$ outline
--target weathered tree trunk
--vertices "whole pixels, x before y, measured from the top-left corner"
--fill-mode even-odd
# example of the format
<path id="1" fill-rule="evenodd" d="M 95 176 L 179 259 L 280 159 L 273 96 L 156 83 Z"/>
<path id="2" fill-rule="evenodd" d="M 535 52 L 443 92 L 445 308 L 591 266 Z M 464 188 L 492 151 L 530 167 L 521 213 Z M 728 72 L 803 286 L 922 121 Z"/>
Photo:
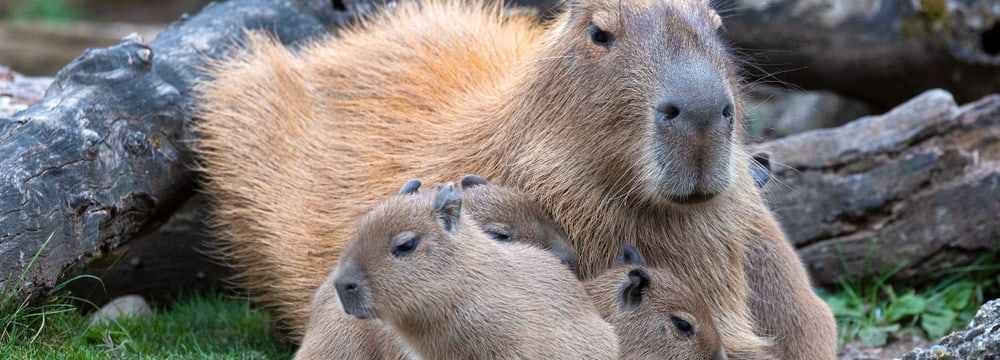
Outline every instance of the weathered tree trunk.
<path id="1" fill-rule="evenodd" d="M 765 187 L 771 206 L 817 282 L 830 285 L 842 275 L 865 275 L 887 270 L 898 264 L 908 264 L 896 275 L 898 279 L 907 279 L 968 263 L 996 248 L 1000 239 L 1000 95 L 992 95 L 959 108 L 949 93 L 934 89 L 881 116 L 865 117 L 838 128 L 812 131 L 757 145 L 756 149 L 771 152 L 773 167 L 773 181 Z"/>
<path id="2" fill-rule="evenodd" d="M 767 74 L 774 74 L 774 78 L 808 89 L 830 90 L 866 101 L 886 110 L 930 88 L 943 88 L 953 93 L 960 102 L 972 101 L 991 93 L 1000 92 L 1000 9 L 995 0 L 854 0 L 730 0 L 723 8 L 727 37 Z"/>
<path id="3" fill-rule="evenodd" d="M 171 209 L 192 193 L 191 157 L 185 150 L 185 143 L 191 139 L 187 125 L 190 120 L 192 82 L 202 76 L 198 70 L 206 58 L 219 58 L 245 28 L 270 30 L 285 44 L 311 37 L 352 20 L 351 8 L 334 8 L 329 1 L 279 0 L 239 0 L 207 6 L 199 15 L 180 19 L 147 46 L 132 36 L 109 48 L 89 50 L 61 71 L 41 102 L 10 117 L 0 117 L 0 274 L 3 288 L 19 284 L 18 297 L 29 298 L 48 292 L 66 270 L 75 270 L 79 265 L 114 248 L 136 235 L 153 216 Z M 28 267 L 36 253 L 38 261 Z"/>

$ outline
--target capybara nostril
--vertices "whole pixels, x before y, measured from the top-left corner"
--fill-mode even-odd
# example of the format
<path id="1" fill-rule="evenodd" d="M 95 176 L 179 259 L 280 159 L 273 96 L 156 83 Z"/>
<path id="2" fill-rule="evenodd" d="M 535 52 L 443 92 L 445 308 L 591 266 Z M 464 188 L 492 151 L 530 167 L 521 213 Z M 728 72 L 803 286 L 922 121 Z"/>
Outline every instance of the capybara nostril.
<path id="1" fill-rule="evenodd" d="M 353 295 L 357 294 L 359 290 L 359 286 L 357 282 L 351 281 L 335 281 L 335 287 L 337 291 L 345 295 Z"/>
<path id="2" fill-rule="evenodd" d="M 706 99 L 697 98 L 693 99 L 681 99 L 664 101 L 656 105 L 657 119 L 662 125 L 687 126 L 693 126 L 697 128 L 712 128 L 720 125 L 731 128 L 734 122 L 735 110 L 731 102 L 721 98 L 714 98 Z"/>
<path id="3" fill-rule="evenodd" d="M 681 109 L 673 102 L 664 102 L 657 105 L 656 110 L 659 114 L 659 118 L 663 120 L 670 121 L 675 119 L 681 115 Z"/>

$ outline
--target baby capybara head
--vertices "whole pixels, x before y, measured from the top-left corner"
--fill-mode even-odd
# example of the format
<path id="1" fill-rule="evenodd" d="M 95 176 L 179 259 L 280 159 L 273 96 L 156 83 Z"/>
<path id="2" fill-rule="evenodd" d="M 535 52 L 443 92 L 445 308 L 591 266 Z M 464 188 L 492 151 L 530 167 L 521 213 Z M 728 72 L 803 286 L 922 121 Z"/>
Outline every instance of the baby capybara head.
<path id="1" fill-rule="evenodd" d="M 410 189 L 412 182 L 404 185 L 400 194 L 378 204 L 358 219 L 355 237 L 343 253 L 333 275 L 334 287 L 343 310 L 348 314 L 361 319 L 373 318 L 386 320 L 421 313 L 433 307 L 420 301 L 461 297 L 454 293 L 462 280 L 459 262 L 466 256 L 461 249 L 476 243 L 491 242 L 472 221 L 461 217 L 462 199 L 451 184 L 439 186 L 437 191 L 419 193 Z"/>
<path id="2" fill-rule="evenodd" d="M 736 175 L 733 159 L 742 117 L 738 94 L 739 83 L 735 67 L 719 34 L 723 22 L 706 0 L 567 0 L 565 12 L 549 44 L 556 52 L 542 61 L 555 63 L 553 73 L 574 74 L 563 78 L 553 79 L 540 90 L 574 89 L 553 102 L 575 104 L 578 112 L 572 126 L 589 137 L 584 143 L 590 153 L 609 161 L 593 162 L 606 167 L 605 183 L 619 185 L 622 178 L 635 183 L 635 193 L 648 200 L 687 204 L 705 202 L 727 190 Z"/>
<path id="3" fill-rule="evenodd" d="M 723 360 L 727 358 L 718 332 L 702 299 L 690 289 L 664 270 L 647 267 L 641 253 L 632 245 L 626 245 L 617 266 L 598 277 L 587 282 L 586 287 L 599 311 L 605 319 L 614 326 L 619 336 L 621 359 L 660 359 Z"/>
<path id="4" fill-rule="evenodd" d="M 565 231 L 540 204 L 525 193 L 509 187 L 489 183 L 484 179 L 475 175 L 465 175 L 460 181 L 465 206 L 469 214 L 489 237 L 500 242 L 517 242 L 529 244 L 544 249 L 553 254 L 564 264 L 575 272 L 579 259 L 577 251 L 570 243 Z"/>

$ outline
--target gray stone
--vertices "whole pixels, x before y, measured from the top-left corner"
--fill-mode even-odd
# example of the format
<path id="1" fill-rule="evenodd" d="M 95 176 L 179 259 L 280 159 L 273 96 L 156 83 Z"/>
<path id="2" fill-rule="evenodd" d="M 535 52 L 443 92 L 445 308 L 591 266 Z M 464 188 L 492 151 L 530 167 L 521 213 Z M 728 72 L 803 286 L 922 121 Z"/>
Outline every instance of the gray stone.
<path id="1" fill-rule="evenodd" d="M 112 300 L 103 306 L 91 316 L 91 325 L 93 326 L 115 321 L 127 317 L 144 317 L 149 315 L 153 312 L 146 302 L 141 296 L 135 295 L 123 295 Z"/>
<path id="2" fill-rule="evenodd" d="M 988 302 L 982 306 L 973 320 L 965 329 L 954 332 L 942 338 L 939 344 L 926 349 L 917 348 L 903 356 L 901 360 L 988 360 L 997 359 L 1000 354 L 1000 298 Z"/>

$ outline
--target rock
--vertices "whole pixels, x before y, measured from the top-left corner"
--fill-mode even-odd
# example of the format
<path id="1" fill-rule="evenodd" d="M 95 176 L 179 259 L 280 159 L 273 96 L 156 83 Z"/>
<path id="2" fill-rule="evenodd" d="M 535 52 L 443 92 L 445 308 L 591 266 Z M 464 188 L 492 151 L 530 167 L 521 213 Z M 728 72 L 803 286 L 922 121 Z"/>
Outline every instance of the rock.
<path id="1" fill-rule="evenodd" d="M 146 302 L 141 296 L 135 295 L 125 295 L 116 298 L 107 303 L 91 316 L 91 326 L 99 325 L 115 321 L 122 318 L 129 317 L 144 317 L 149 315 L 153 312 Z"/>
<path id="2" fill-rule="evenodd" d="M 901 264 L 907 265 L 895 275 L 897 280 L 910 279 L 968 263 L 995 248 L 1000 240 L 1000 130 L 1000 95 L 992 95 L 962 107 L 957 106 L 949 93 L 933 89 L 883 115 L 864 117 L 838 128 L 815 130 L 754 146 L 754 151 L 766 151 L 772 154 L 772 179 L 765 188 L 767 198 L 789 239 L 796 247 L 816 282 L 833 285 L 842 275 L 860 276 L 880 273 Z"/>
<path id="3" fill-rule="evenodd" d="M 981 307 L 973 320 L 965 329 L 953 332 L 942 339 L 939 344 L 927 349 L 918 348 L 904 355 L 899 359 L 906 360 L 990 360 L 997 359 L 1000 354 L 1000 298 L 988 302 Z"/>

